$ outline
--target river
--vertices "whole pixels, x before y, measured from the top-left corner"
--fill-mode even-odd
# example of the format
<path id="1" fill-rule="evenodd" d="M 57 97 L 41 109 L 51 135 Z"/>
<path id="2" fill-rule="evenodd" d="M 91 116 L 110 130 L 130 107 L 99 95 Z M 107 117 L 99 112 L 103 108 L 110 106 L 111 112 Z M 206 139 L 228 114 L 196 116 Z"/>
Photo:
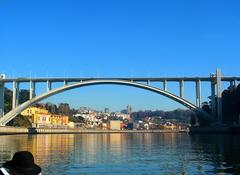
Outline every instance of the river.
<path id="1" fill-rule="evenodd" d="M 50 174 L 67 175 L 118 175 L 122 174 L 141 175 L 159 175 L 187 174 L 192 175 L 207 174 L 240 174 L 240 136 L 236 135 L 213 135 L 197 134 L 191 135 L 184 133 L 127 133 L 123 134 L 67 134 L 11 135 L 4 135 L 0 136 L 0 162 L 1 164 L 10 159 L 14 152 L 21 150 L 27 150 L 33 153 L 36 163 L 42 167 L 42 175 Z"/>

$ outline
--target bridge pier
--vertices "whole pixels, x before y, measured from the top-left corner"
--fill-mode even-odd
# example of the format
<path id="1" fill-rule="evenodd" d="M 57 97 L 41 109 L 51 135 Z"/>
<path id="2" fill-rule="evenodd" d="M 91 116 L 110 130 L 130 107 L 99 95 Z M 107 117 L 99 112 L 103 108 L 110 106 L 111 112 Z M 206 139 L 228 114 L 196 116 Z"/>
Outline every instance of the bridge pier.
<path id="1" fill-rule="evenodd" d="M 234 81 L 230 81 L 229 84 L 230 82 L 230 86 L 231 88 L 234 87 Z"/>
<path id="2" fill-rule="evenodd" d="M 234 80 L 234 88 L 237 88 L 238 83 L 237 80 Z"/>
<path id="3" fill-rule="evenodd" d="M 12 109 L 16 108 L 18 106 L 19 102 L 19 82 L 13 81 L 13 89 L 12 104 Z"/>
<path id="4" fill-rule="evenodd" d="M 0 82 L 0 119 L 3 115 L 4 117 L 4 92 L 5 88 L 4 87 L 4 83 L 2 82 Z"/>
<path id="5" fill-rule="evenodd" d="M 164 79 L 163 86 L 164 91 L 167 91 L 167 80 L 165 80 Z"/>
<path id="6" fill-rule="evenodd" d="M 35 90 L 36 88 L 36 83 L 31 80 L 30 83 L 30 89 L 29 94 L 30 92 L 29 97 L 30 100 L 36 96 Z"/>
<path id="7" fill-rule="evenodd" d="M 213 120 L 216 120 L 217 119 L 216 112 L 217 112 L 216 109 L 216 100 L 215 96 L 216 98 L 215 93 L 215 80 L 212 80 L 211 83 L 211 107 L 212 111 L 210 112 L 212 112 L 212 116 Z"/>
<path id="8" fill-rule="evenodd" d="M 47 81 L 47 92 L 51 90 L 52 88 L 52 83 L 49 81 Z"/>
<path id="9" fill-rule="evenodd" d="M 236 80 L 231 80 L 233 81 L 229 81 L 230 85 L 231 90 L 233 88 L 237 88 L 238 84 L 238 81 Z"/>
<path id="10" fill-rule="evenodd" d="M 222 80 L 221 74 L 221 70 L 219 69 L 217 69 L 216 74 L 215 76 L 211 76 L 212 80 L 211 81 L 211 95 L 212 111 L 212 118 L 216 120 L 218 124 L 222 124 L 223 121 L 222 116 L 222 100 L 221 83 L 221 78 Z M 215 94 L 215 87 L 217 91 L 217 94 Z M 232 86 L 232 81 L 231 84 Z M 216 84 L 216 88 L 215 86 Z"/>
<path id="11" fill-rule="evenodd" d="M 150 80 L 148 80 L 147 83 L 148 86 L 152 85 L 151 84 Z"/>
<path id="12" fill-rule="evenodd" d="M 219 69 L 218 68 L 216 73 L 217 87 L 217 109 L 218 123 L 221 124 L 222 124 L 222 99 L 221 84 L 221 70 Z"/>
<path id="13" fill-rule="evenodd" d="M 201 107 L 201 82 L 202 81 L 198 80 L 196 82 L 196 106 Z"/>
<path id="14" fill-rule="evenodd" d="M 179 82 L 180 88 L 180 97 L 183 98 L 184 96 L 184 80 L 182 80 Z"/>

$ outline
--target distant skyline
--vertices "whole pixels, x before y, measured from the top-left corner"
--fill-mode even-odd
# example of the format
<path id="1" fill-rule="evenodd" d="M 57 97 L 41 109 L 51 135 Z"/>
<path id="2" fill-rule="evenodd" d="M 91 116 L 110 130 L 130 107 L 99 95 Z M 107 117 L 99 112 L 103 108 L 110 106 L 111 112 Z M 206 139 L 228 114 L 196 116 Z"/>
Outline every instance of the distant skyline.
<path id="1" fill-rule="evenodd" d="M 157 0 L 121 0 L 113 1 L 107 0 L 99 1 L 95 0 L 87 1 L 80 1 L 74 0 L 66 1 L 62 0 L 56 1 L 37 0 L 33 1 L 29 0 L 20 1 L 14 0 L 1 0 L 0 5 L 0 73 L 4 73 L 9 77 L 111 77 L 152 77 L 175 76 L 207 76 L 221 67 L 224 76 L 240 76 L 239 66 L 240 62 L 240 1 L 236 0 L 199 0 L 195 1 L 187 0 L 180 1 L 176 0 L 165 1 Z M 88 106 L 103 110 L 106 106 L 113 110 L 120 110 L 131 104 L 134 110 L 157 109 L 170 110 L 184 107 L 162 96 L 140 89 L 122 86 L 101 85 L 81 88 L 59 94 L 46 100 L 54 103 L 67 102 L 73 107 L 82 106 Z M 187 84 L 185 93 L 188 99 L 194 102 L 194 90 L 193 85 Z M 203 84 L 203 101 L 207 100 L 209 93 L 208 84 Z M 173 92 L 178 92 L 177 86 L 170 83 L 169 87 Z"/>

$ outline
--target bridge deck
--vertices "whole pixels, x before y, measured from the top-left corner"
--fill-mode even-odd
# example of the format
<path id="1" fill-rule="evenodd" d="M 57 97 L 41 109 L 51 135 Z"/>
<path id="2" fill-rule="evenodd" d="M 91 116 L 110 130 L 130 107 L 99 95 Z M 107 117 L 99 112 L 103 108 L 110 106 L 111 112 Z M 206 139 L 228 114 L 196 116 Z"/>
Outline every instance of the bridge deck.
<path id="1" fill-rule="evenodd" d="M 1 82 L 7 83 L 15 81 L 18 82 L 29 82 L 30 80 L 34 82 L 47 82 L 45 81 L 54 82 L 61 82 L 65 81 L 70 82 L 76 82 L 92 80 L 121 80 L 130 81 L 145 82 L 149 81 L 154 82 L 159 82 L 170 81 L 174 82 L 185 81 L 198 81 L 196 80 L 205 81 L 210 81 L 213 79 L 210 77 L 164 77 L 156 78 L 158 77 L 152 78 L 146 78 L 148 77 L 140 78 L 142 77 L 134 78 L 127 77 L 117 78 L 80 78 L 76 77 L 68 78 L 52 77 L 50 78 L 12 78 L 0 79 L 0 83 Z M 221 81 L 240 81 L 240 77 L 221 77 Z"/>

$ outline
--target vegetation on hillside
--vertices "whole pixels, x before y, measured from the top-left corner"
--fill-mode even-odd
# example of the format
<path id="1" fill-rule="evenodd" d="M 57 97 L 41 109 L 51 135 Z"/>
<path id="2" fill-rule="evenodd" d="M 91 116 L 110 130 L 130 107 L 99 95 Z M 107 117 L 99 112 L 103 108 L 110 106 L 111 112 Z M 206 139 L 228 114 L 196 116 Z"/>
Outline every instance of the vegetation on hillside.
<path id="1" fill-rule="evenodd" d="M 18 115 L 7 124 L 8 126 L 25 127 L 30 127 L 31 125 L 31 123 L 27 118 L 20 115 Z M 12 91 L 6 88 L 5 89 L 5 94 L 4 92 L 5 100 L 5 110 L 4 108 L 5 113 L 9 112 L 12 108 L 12 95 L 13 95 Z M 29 91 L 27 90 L 20 90 L 19 93 L 19 104 L 21 104 L 28 100 L 29 98 Z"/>
<path id="2" fill-rule="evenodd" d="M 223 120 L 223 124 L 231 125 L 236 124 L 240 124 L 240 85 L 236 86 L 238 87 L 230 86 L 222 92 L 222 104 Z M 209 125 L 212 123 L 210 123 L 203 118 L 204 117 L 198 116 L 197 118 L 194 116 L 192 116 L 190 122 L 193 126 L 194 125 L 197 123 L 201 126 Z M 210 115 L 211 115 L 212 108 L 211 107 L 211 100 L 208 102 L 204 102 L 202 106 L 202 109 Z M 217 100 L 216 98 L 215 101 Z"/>

